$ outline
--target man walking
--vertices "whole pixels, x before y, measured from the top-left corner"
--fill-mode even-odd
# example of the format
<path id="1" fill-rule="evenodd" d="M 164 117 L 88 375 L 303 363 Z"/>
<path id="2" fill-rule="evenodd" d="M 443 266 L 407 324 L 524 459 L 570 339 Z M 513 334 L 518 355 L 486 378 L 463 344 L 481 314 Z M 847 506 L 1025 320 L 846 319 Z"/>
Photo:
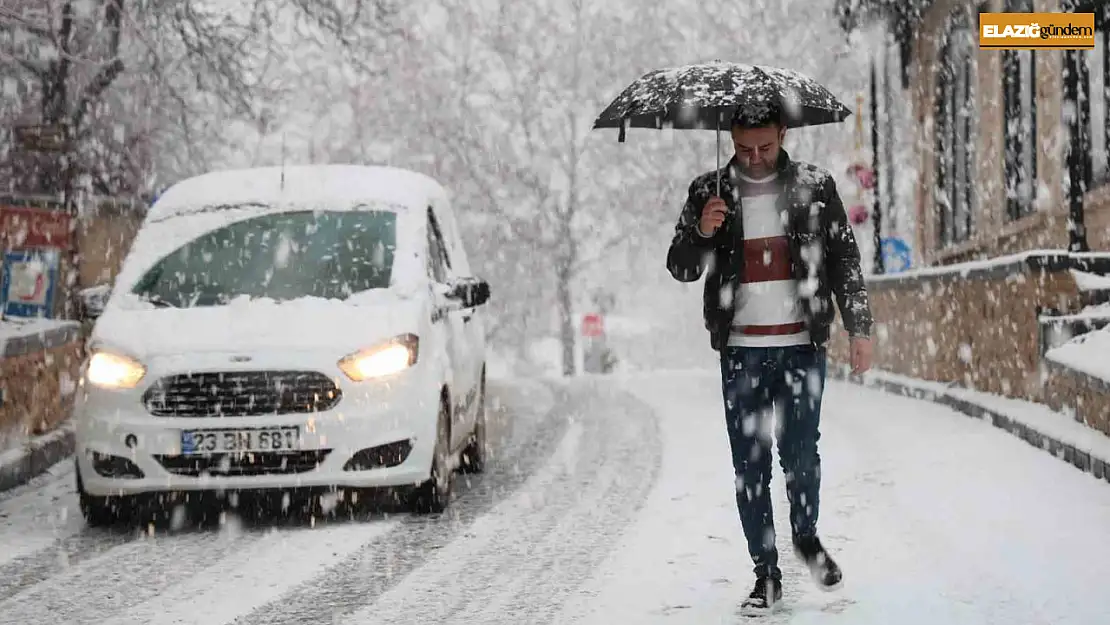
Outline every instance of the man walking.
<path id="1" fill-rule="evenodd" d="M 719 351 L 726 421 L 736 480 L 736 500 L 757 584 L 741 607 L 747 614 L 770 611 L 782 597 L 782 574 L 778 564 L 770 491 L 772 431 L 778 437 L 779 460 L 785 474 L 793 548 L 823 590 L 837 589 L 843 573 L 819 540 L 816 529 L 820 499 L 819 417 L 826 372 L 826 350 L 834 299 L 850 337 L 852 370 L 858 375 L 870 368 L 872 319 L 860 265 L 860 253 L 833 179 L 826 170 L 790 158 L 782 146 L 786 131 L 780 109 L 739 110 L 730 129 L 736 153 L 722 170 L 705 173 L 692 181 L 668 253 L 667 268 L 677 281 L 694 282 L 706 274 L 703 298 L 704 320 L 713 350 Z"/>

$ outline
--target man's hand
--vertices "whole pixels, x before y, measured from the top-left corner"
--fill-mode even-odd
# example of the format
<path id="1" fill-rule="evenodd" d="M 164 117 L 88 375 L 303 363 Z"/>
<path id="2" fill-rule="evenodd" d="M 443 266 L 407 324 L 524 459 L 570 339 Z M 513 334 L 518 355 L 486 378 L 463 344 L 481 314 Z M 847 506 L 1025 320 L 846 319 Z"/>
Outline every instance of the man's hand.
<path id="1" fill-rule="evenodd" d="M 850 362 L 852 369 L 852 374 L 858 376 L 870 369 L 872 362 L 872 344 L 870 338 L 858 337 L 850 337 Z"/>
<path id="2" fill-rule="evenodd" d="M 702 212 L 699 224 L 699 230 L 702 235 L 708 237 L 713 235 L 722 224 L 725 218 L 727 211 L 727 205 L 724 200 L 716 196 L 712 196 L 705 205 Z"/>

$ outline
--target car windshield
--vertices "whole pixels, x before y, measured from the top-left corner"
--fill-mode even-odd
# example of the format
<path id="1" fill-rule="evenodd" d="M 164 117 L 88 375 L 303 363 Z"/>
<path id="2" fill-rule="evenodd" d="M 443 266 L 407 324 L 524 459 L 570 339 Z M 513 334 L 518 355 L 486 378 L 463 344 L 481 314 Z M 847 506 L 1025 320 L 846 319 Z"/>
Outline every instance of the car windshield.
<path id="1" fill-rule="evenodd" d="M 389 211 L 302 211 L 270 214 L 236 222 L 198 237 L 164 257 L 140 278 L 132 293 L 158 306 L 187 307 L 221 305 L 242 296 L 283 300 L 311 297 L 344 299 L 353 293 L 389 287 L 396 243 L 396 213 Z"/>

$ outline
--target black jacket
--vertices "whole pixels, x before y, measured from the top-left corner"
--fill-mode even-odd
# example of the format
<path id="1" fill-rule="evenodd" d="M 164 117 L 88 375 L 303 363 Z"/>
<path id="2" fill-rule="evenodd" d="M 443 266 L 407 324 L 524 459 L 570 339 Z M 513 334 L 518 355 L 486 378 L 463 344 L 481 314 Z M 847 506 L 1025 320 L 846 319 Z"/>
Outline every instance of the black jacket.
<path id="1" fill-rule="evenodd" d="M 827 171 L 804 162 L 793 161 L 783 149 L 777 163 L 778 179 L 784 187 L 779 199 L 779 207 L 788 211 L 787 233 L 790 244 L 792 275 L 798 280 L 803 312 L 812 344 L 819 347 L 828 342 L 830 325 L 835 317 L 834 297 L 845 327 L 851 336 L 870 336 L 872 317 L 860 263 L 860 253 L 833 178 Z M 721 195 L 730 209 L 725 221 L 712 237 L 703 237 L 697 231 L 703 207 L 712 195 L 716 195 L 717 169 L 703 174 L 692 181 L 667 256 L 667 269 L 680 282 L 695 282 L 707 271 L 703 296 L 703 313 L 712 348 L 719 351 L 727 343 L 735 307 L 731 294 L 738 292 L 742 270 L 742 221 L 737 216 L 742 207 L 733 182 L 734 159 L 721 169 Z"/>

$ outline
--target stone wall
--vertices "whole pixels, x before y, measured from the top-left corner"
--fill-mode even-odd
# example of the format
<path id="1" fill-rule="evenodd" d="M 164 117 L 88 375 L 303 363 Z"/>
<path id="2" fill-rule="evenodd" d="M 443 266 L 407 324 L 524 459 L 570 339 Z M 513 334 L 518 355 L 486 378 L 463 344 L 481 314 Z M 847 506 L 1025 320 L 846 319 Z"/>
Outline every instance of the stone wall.
<path id="1" fill-rule="evenodd" d="M 54 323 L 47 329 L 31 334 L 9 334 L 6 341 L 0 334 L 0 392 L 2 399 L 0 406 L 0 449 L 7 441 L 18 440 L 50 431 L 69 416 L 83 357 L 83 342 L 76 322 Z"/>
<path id="2" fill-rule="evenodd" d="M 1044 402 L 1056 410 L 1070 414 L 1077 420 L 1110 436 L 1110 383 L 1071 369 L 1051 361 L 1046 361 Z"/>
<path id="3" fill-rule="evenodd" d="M 1012 221 L 1006 216 L 1004 158 L 1002 72 L 1001 54 L 993 50 L 978 50 L 974 71 L 975 97 L 974 205 L 972 209 L 972 234 L 967 240 L 940 247 L 938 240 L 934 136 L 936 94 L 939 51 L 948 17 L 958 10 L 969 10 L 975 15 L 981 3 L 968 0 L 934 0 L 923 15 L 914 37 L 908 96 L 915 124 L 913 151 L 916 156 L 920 183 L 915 197 L 916 239 L 913 244 L 919 265 L 951 264 L 1031 250 L 1059 249 L 1068 247 L 1068 205 L 1065 190 L 1065 129 L 1063 123 L 1063 54 L 1036 53 L 1037 151 L 1038 194 L 1035 213 Z M 1086 216 L 1089 244 L 1093 250 L 1110 250 L 1110 185 L 1095 188 L 1086 195 Z M 1060 10 L 1060 0 L 1035 0 L 1036 11 L 1053 12 Z M 985 9 L 995 12 L 1004 10 L 1003 0 L 987 0 Z"/>
<path id="4" fill-rule="evenodd" d="M 1024 254 L 987 263 L 975 263 L 869 278 L 868 285 L 875 322 L 874 334 L 875 368 L 923 380 L 956 383 L 966 387 L 1011 397 L 1039 401 L 1043 398 L 1039 312 L 1044 306 L 1063 311 L 1075 310 L 1080 301 L 1078 288 L 1069 270 L 1077 263 L 1065 251 L 1057 254 Z M 847 336 L 838 320 L 830 344 L 830 359 L 836 363 L 847 363 Z M 1101 262 L 1110 262 L 1109 254 Z"/>

